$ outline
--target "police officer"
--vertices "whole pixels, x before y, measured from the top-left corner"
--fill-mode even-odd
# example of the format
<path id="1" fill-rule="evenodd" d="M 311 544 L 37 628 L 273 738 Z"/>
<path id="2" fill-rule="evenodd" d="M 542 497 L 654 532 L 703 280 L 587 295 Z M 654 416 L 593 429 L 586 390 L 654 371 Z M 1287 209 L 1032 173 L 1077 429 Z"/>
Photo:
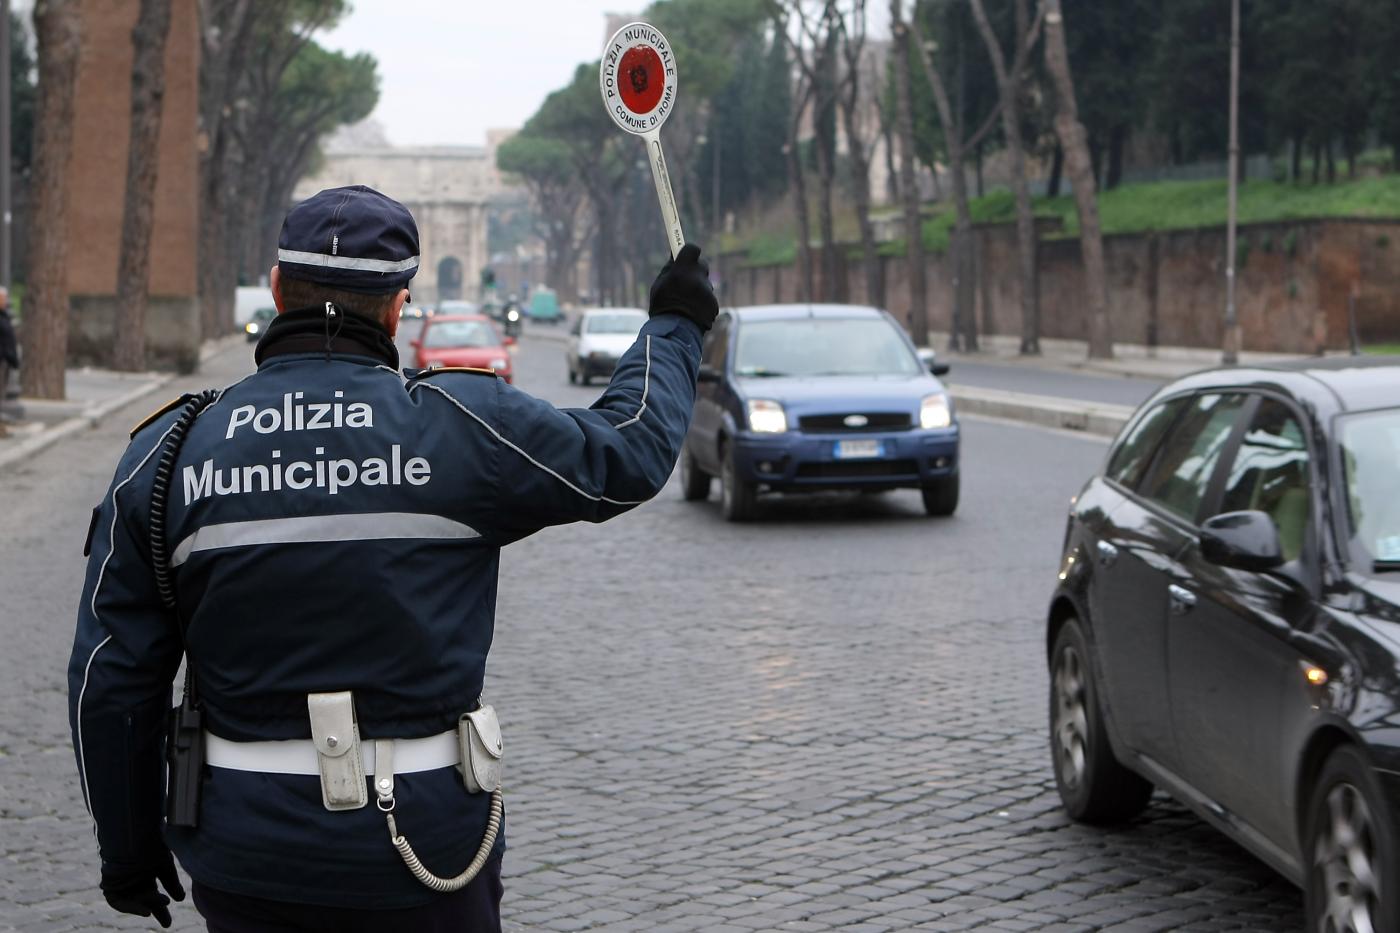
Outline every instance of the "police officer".
<path id="1" fill-rule="evenodd" d="M 70 716 L 79 774 L 101 850 L 101 889 L 114 909 L 171 923 L 167 897 L 184 898 L 171 851 L 194 880 L 193 898 L 211 930 L 498 930 L 501 851 L 499 778 L 502 746 L 492 710 L 480 698 L 493 629 L 500 547 L 552 524 L 611 519 L 656 495 L 672 471 L 691 413 L 701 342 L 718 309 L 698 247 L 686 246 L 651 287 L 650 318 L 601 397 L 589 410 L 559 410 L 483 371 L 445 368 L 401 375 L 393 338 L 420 257 L 416 224 L 403 205 L 367 187 L 324 190 L 287 214 L 270 280 L 279 315 L 256 346 L 257 372 L 215 395 L 170 406 L 138 427 L 91 525 L 89 562 L 70 667 Z M 166 738 L 171 683 L 187 655 L 187 714 Z M 180 750 L 166 791 L 161 748 Z"/>

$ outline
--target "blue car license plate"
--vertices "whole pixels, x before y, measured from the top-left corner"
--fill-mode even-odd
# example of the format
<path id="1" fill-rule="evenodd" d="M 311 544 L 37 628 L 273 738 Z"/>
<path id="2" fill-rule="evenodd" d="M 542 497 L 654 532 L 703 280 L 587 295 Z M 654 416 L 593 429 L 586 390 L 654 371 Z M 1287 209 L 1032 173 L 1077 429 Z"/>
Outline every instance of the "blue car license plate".
<path id="1" fill-rule="evenodd" d="M 836 442 L 834 453 L 837 460 L 878 458 L 883 455 L 883 447 L 879 440 L 860 439 L 862 440 L 844 440 Z"/>

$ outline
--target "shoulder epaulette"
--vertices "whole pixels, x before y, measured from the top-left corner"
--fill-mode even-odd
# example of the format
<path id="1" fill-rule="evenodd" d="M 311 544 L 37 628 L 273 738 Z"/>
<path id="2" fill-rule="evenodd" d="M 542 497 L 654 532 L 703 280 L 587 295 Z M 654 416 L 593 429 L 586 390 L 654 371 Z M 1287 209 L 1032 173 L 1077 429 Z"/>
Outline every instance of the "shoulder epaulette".
<path id="1" fill-rule="evenodd" d="M 414 380 L 445 373 L 466 373 L 478 375 L 493 376 L 497 375 L 496 371 L 491 369 L 472 367 L 444 366 L 420 370 L 409 379 Z"/>
<path id="2" fill-rule="evenodd" d="M 170 401 L 146 417 L 131 430 L 129 437 L 133 438 L 144 429 L 162 416 L 186 403 L 195 396 L 185 393 Z"/>

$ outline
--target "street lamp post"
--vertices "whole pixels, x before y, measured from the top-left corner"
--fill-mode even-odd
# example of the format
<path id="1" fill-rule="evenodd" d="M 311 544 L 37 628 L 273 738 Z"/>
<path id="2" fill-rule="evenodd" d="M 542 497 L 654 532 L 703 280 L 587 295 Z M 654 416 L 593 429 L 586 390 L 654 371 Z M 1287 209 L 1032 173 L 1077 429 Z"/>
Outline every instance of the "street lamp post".
<path id="1" fill-rule="evenodd" d="M 1236 305 L 1237 253 L 1236 240 L 1239 161 L 1238 101 L 1239 93 L 1240 18 L 1240 0 L 1232 0 L 1229 122 L 1228 195 L 1226 278 L 1226 304 L 1224 328 L 1224 348 L 1222 362 L 1228 365 L 1237 364 L 1241 338 Z"/>

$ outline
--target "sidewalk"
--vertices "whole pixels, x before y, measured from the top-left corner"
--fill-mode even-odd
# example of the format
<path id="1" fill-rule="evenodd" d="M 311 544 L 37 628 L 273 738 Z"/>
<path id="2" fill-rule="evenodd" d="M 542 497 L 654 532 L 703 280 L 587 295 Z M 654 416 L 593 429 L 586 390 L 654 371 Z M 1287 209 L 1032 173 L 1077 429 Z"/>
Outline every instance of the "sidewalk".
<path id="1" fill-rule="evenodd" d="M 947 361 L 961 360 L 1020 366 L 1034 369 L 1067 370 L 1104 376 L 1116 376 L 1166 382 L 1195 371 L 1221 366 L 1221 351 L 1217 349 L 1173 346 L 1147 347 L 1143 345 L 1115 343 L 1113 360 L 1089 360 L 1086 341 L 1042 338 L 1040 356 L 1023 356 L 1019 354 L 1020 335 L 983 335 L 979 337 L 980 350 L 976 353 L 951 353 L 946 350 L 950 338 L 947 333 L 931 334 L 930 344 Z M 1240 353 L 1241 365 L 1264 364 L 1297 358 L 1297 354 L 1283 354 L 1246 351 Z"/>
<path id="2" fill-rule="evenodd" d="M 0 471 L 11 465 L 22 462 L 66 437 L 86 428 L 94 427 L 111 414 L 144 397 L 152 394 L 175 379 L 177 374 L 160 372 L 124 373 L 89 367 L 79 367 L 66 370 L 67 398 L 61 401 L 20 397 L 14 408 L 21 420 L 7 423 L 8 436 L 0 439 Z M 201 362 L 245 342 L 242 334 L 206 342 L 201 351 Z"/>

